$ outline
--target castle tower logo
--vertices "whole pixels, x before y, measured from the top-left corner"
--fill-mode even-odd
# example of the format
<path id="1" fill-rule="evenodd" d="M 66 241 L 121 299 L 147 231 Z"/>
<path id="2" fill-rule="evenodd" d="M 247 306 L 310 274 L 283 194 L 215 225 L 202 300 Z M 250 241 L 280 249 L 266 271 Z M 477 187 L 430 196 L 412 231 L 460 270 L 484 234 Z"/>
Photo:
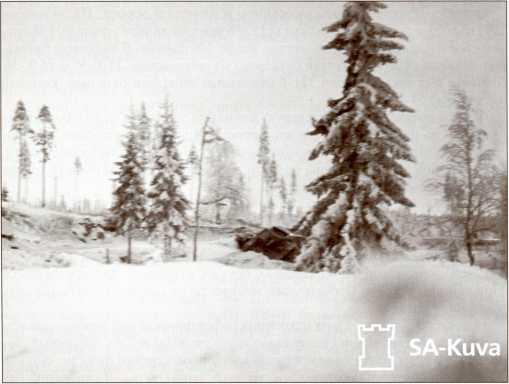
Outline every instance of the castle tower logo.
<path id="1" fill-rule="evenodd" d="M 361 343 L 361 354 L 358 358 L 358 369 L 361 371 L 394 371 L 394 357 L 392 354 L 392 344 L 395 334 L 395 324 L 390 324 L 383 326 L 380 324 L 372 324 L 368 326 L 359 323 L 358 328 L 358 336 Z"/>

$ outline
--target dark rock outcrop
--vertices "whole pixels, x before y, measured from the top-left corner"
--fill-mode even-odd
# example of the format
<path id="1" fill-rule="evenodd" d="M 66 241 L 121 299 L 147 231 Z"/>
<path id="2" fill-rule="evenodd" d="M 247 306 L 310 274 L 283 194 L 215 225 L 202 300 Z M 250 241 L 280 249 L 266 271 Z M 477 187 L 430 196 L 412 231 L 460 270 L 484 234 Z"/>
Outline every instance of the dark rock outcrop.
<path id="1" fill-rule="evenodd" d="M 265 228 L 260 231 L 256 232 L 249 228 L 243 227 L 236 231 L 235 239 L 239 248 L 243 251 L 252 251 L 264 254 L 271 259 L 277 260 L 281 260 L 289 262 L 294 262 L 300 251 L 301 246 L 304 239 L 303 237 L 292 233 L 286 229 L 281 227 L 277 227 Z"/>

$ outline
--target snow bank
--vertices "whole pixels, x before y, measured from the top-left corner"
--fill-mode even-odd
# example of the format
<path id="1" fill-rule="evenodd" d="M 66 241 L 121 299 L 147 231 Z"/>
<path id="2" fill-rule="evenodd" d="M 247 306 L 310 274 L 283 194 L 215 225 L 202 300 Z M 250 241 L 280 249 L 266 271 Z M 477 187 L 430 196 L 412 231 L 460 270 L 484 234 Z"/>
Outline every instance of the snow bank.
<path id="1" fill-rule="evenodd" d="M 215 259 L 214 261 L 227 265 L 242 268 L 246 268 L 253 269 L 251 268 L 266 269 L 275 269 L 294 270 L 295 268 L 294 264 L 284 261 L 271 259 L 260 253 L 249 251 L 248 252 L 236 251 Z"/>
<path id="2" fill-rule="evenodd" d="M 313 381 L 406 380 L 412 381 L 453 380 L 504 380 L 506 363 L 506 282 L 494 274 L 458 264 L 433 262 L 397 262 L 387 266 L 374 265 L 358 275 L 308 274 L 277 270 L 254 270 L 233 268 L 210 262 L 157 264 L 145 266 L 105 265 L 94 268 L 45 269 L 4 272 L 4 380 L 9 381 Z M 396 323 L 395 372 L 359 372 L 356 367 L 361 345 L 356 335 L 357 323 Z M 502 357 L 466 358 L 408 357 L 408 339 L 414 337 L 433 337 L 439 343 L 447 337 L 461 337 L 466 340 L 503 343 Z"/>
<path id="3" fill-rule="evenodd" d="M 83 268 L 93 268 L 102 267 L 103 264 L 90 258 L 75 254 L 67 253 L 61 253 L 57 256 L 66 262 L 68 267 L 69 266 Z"/>

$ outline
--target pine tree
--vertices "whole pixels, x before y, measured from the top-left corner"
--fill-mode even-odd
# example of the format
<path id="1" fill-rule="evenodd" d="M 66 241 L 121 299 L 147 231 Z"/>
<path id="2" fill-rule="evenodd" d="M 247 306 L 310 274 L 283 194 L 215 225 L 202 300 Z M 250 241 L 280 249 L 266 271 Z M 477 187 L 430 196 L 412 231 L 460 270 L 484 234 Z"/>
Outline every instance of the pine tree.
<path id="1" fill-rule="evenodd" d="M 399 164 L 399 160 L 414 161 L 408 144 L 409 138 L 387 117 L 387 111 L 413 112 L 413 110 L 402 103 L 396 92 L 373 72 L 378 66 L 396 62 L 396 58 L 390 51 L 404 48 L 393 38 L 406 39 L 404 34 L 373 21 L 370 14 L 386 7 L 382 2 L 346 2 L 342 19 L 324 29 L 337 35 L 323 48 L 342 51 L 347 55 L 347 74 L 341 98 L 328 101 L 329 111 L 318 121 L 313 120 L 313 129 L 309 134 L 324 137 L 310 154 L 310 160 L 329 155 L 332 163 L 330 169 L 307 186 L 307 190 L 318 197 L 317 203 L 294 228 L 301 234 L 307 237 L 297 261 L 299 270 L 337 272 L 341 267 L 342 258 L 355 257 L 365 248 L 381 247 L 383 238 L 402 243 L 391 222 L 382 209 L 382 205 L 400 204 L 407 206 L 414 206 L 404 195 L 405 180 L 410 174 Z"/>
<path id="2" fill-rule="evenodd" d="M 27 175 L 25 167 L 26 167 L 26 159 L 27 153 L 29 159 L 28 149 L 25 138 L 27 134 L 32 134 L 33 132 L 30 127 L 29 118 L 24 103 L 20 100 L 17 104 L 12 123 L 11 131 L 15 132 L 17 135 L 19 149 L 18 156 L 19 163 L 18 164 L 18 174 L 17 197 L 17 201 L 21 202 L 21 180 L 24 178 L 23 173 Z M 28 169 L 30 169 L 29 165 Z"/>
<path id="3" fill-rule="evenodd" d="M 184 163 L 180 158 L 177 148 L 176 124 L 169 104 L 166 100 L 162 106 L 161 120 L 159 126 L 161 130 L 160 143 L 158 150 L 155 154 L 154 163 L 154 174 L 148 195 L 150 207 L 147 217 L 147 226 L 150 232 L 158 232 L 162 235 L 164 244 L 164 254 L 167 259 L 171 255 L 173 241 L 184 243 L 184 230 L 189 226 L 186 211 L 189 207 L 189 202 L 184 196 L 182 190 L 183 186 L 187 180 Z"/>
<path id="4" fill-rule="evenodd" d="M 35 144 L 40 147 L 39 149 L 41 153 L 42 157 L 42 193 L 41 206 L 44 207 L 46 206 L 46 164 L 50 159 L 49 153 L 53 145 L 55 126 L 54 122 L 49 109 L 45 104 L 41 109 L 38 118 L 41 121 L 42 127 L 41 131 L 35 133 L 34 138 Z"/>
<path id="5" fill-rule="evenodd" d="M 270 162 L 270 152 L 269 141 L 268 128 L 265 118 L 262 124 L 261 131 L 259 139 L 259 147 L 257 157 L 257 161 L 260 166 L 261 171 L 260 190 L 260 222 L 263 226 L 264 212 L 264 191 L 266 183 L 267 178 L 269 174 Z"/>
<path id="6" fill-rule="evenodd" d="M 25 187 L 24 195 L 22 199 L 26 203 L 28 192 L 28 177 L 32 174 L 31 167 L 31 159 L 28 144 L 26 139 L 22 139 L 19 156 L 19 174 L 24 181 Z"/>
<path id="7" fill-rule="evenodd" d="M 114 228 L 117 235 L 126 235 L 128 245 L 127 252 L 127 263 L 132 263 L 132 256 L 131 247 L 133 232 L 142 228 L 146 214 L 145 209 L 145 193 L 143 179 L 143 167 L 140 163 L 139 147 L 135 131 L 129 130 L 126 141 L 124 144 L 125 152 L 122 156 L 120 161 L 115 163 L 118 167 L 118 170 L 114 172 L 116 185 L 112 207 L 110 208 L 109 225 Z"/>

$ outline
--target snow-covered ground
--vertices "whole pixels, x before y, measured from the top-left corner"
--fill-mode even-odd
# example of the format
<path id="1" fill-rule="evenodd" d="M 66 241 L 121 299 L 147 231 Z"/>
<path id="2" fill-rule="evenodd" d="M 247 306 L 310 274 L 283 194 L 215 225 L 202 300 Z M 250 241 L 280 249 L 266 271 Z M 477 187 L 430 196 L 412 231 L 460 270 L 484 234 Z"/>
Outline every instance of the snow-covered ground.
<path id="1" fill-rule="evenodd" d="M 106 234 L 105 240 L 99 240 L 82 237 L 83 242 L 71 232 L 78 222 L 83 222 L 88 216 L 31 207 L 21 204 L 9 203 L 6 208 L 10 211 L 9 219 L 2 218 L 2 234 L 14 235 L 14 240 L 3 240 L 2 245 L 2 268 L 10 270 L 17 270 L 31 268 L 40 268 L 67 267 L 77 262 L 76 258 L 69 259 L 68 255 L 78 255 L 94 261 L 102 263 L 106 263 L 106 253 L 113 263 L 119 262 L 119 258 L 126 255 L 127 245 L 125 238 Z M 291 269 L 291 264 L 269 259 L 263 255 L 251 252 L 243 253 L 237 250 L 233 236 L 218 235 L 217 233 L 202 231 L 199 237 L 197 257 L 200 261 L 215 261 L 228 265 L 235 265 L 242 268 Z M 144 263 L 161 262 L 161 241 L 156 240 L 134 239 L 133 244 L 133 260 Z M 176 257 L 168 261 L 174 262 L 192 261 L 192 233 L 188 233 L 189 238 L 185 246 L 185 257 Z"/>
<path id="2" fill-rule="evenodd" d="M 279 270 L 239 269 L 211 262 L 154 264 L 142 266 L 113 264 L 107 265 L 87 261 L 65 268 L 30 269 L 19 271 L 4 271 L 4 379 L 8 381 L 243 381 L 276 380 L 302 381 L 409 380 L 504 380 L 506 364 L 506 282 L 492 273 L 473 267 L 443 262 L 396 262 L 386 265 L 371 264 L 363 273 L 353 276 L 299 273 Z M 359 372 L 356 366 L 361 347 L 355 331 L 358 323 L 395 323 L 397 328 L 394 349 L 395 372 Z M 448 337 L 460 337 L 467 341 L 501 342 L 503 355 L 499 357 L 409 357 L 408 340 L 413 337 L 432 338 L 443 346 Z"/>
<path id="3" fill-rule="evenodd" d="M 15 234 L 14 241 L 3 241 L 4 379 L 8 381 L 312 381 L 435 380 L 503 380 L 506 373 L 506 280 L 489 271 L 461 264 L 426 260 L 436 251 L 418 251 L 406 256 L 373 257 L 364 263 L 362 273 L 355 275 L 311 274 L 288 271 L 293 266 L 252 252 L 236 252 L 232 237 L 204 234 L 199 242 L 198 263 L 191 263 L 190 241 L 187 246 L 187 257 L 161 264 L 158 241 L 136 240 L 133 245 L 134 257 L 150 261 L 142 265 L 127 265 L 116 262 L 126 251 L 125 239 L 107 236 L 105 240 L 82 242 L 69 232 L 70 225 L 84 217 L 23 207 L 11 206 L 20 216 L 3 221 L 2 233 Z M 396 324 L 394 346 L 395 372 L 361 372 L 356 368 L 361 345 L 357 335 L 357 324 Z M 503 348 L 501 357 L 409 357 L 409 339 L 418 337 L 434 339 L 438 345 L 447 345 L 447 339 L 460 337 L 467 342 L 499 342 Z M 384 355 L 383 345 L 371 345 L 375 352 Z M 104 264 L 106 248 L 114 264 Z"/>

